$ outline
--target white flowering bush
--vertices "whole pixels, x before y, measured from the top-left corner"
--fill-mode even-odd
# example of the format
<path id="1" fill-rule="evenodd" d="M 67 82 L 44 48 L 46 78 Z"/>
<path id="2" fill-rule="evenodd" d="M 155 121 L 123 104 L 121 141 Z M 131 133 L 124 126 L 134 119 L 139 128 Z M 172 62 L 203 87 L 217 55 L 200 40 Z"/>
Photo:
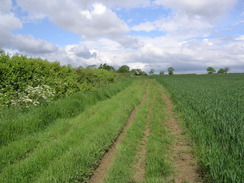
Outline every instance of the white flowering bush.
<path id="1" fill-rule="evenodd" d="M 9 106 L 10 105 L 19 105 L 28 107 L 32 105 L 36 106 L 45 101 L 49 101 L 53 100 L 54 96 L 55 96 L 55 92 L 50 86 L 46 85 L 39 85 L 35 87 L 30 86 L 28 85 L 23 91 L 18 93 L 18 97 L 7 102 Z"/>
<path id="2" fill-rule="evenodd" d="M 80 91 L 87 91 L 92 89 L 109 83 L 114 82 L 114 78 L 117 78 L 116 74 L 102 69 L 87 69 L 80 67 L 74 68 L 70 65 L 65 66 L 61 66 L 59 62 L 48 62 L 47 60 L 43 60 L 39 58 L 28 58 L 27 56 L 17 55 L 11 56 L 3 50 L 0 49 L 0 111 L 2 108 L 15 107 L 13 106 L 19 107 L 24 106 L 37 105 L 43 102 L 43 101 L 54 100 L 65 97 Z"/>

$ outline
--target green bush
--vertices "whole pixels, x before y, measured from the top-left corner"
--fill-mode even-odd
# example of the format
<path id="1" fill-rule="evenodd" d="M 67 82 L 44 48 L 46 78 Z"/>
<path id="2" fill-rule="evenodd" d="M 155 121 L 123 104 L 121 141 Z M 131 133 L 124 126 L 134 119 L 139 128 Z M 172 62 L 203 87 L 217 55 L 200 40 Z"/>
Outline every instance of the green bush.
<path id="1" fill-rule="evenodd" d="M 99 101 L 102 101 L 112 97 L 113 96 L 126 88 L 132 83 L 132 79 L 126 79 L 121 81 L 109 84 L 109 85 L 97 88 L 91 91 L 85 92 L 78 92 L 64 98 L 62 98 L 52 102 L 46 103 L 36 107 L 25 108 L 15 109 L 16 108 L 3 109 L 0 113 L 0 146 L 20 138 L 44 129 L 58 119 L 65 118 L 70 118 L 75 116 L 81 113 L 86 109 L 95 104 Z"/>
<path id="2" fill-rule="evenodd" d="M 63 97 L 71 95 L 73 93 L 80 91 L 87 91 L 100 86 L 113 82 L 116 76 L 115 73 L 110 72 L 106 70 L 100 69 L 87 69 L 80 67 L 76 68 L 72 68 L 71 65 L 61 66 L 59 62 L 48 62 L 47 60 L 43 60 L 39 58 L 29 58 L 26 56 L 18 55 L 10 56 L 1 49 L 0 56 L 0 108 L 13 106 L 29 106 L 31 103 L 29 99 L 33 99 L 37 102 L 31 102 L 36 105 L 43 102 L 47 100 L 57 99 Z M 40 93 L 36 92 L 32 98 L 30 98 L 31 92 L 39 88 Z M 52 94 L 43 96 L 43 92 L 47 92 L 47 87 L 47 86 Z"/>

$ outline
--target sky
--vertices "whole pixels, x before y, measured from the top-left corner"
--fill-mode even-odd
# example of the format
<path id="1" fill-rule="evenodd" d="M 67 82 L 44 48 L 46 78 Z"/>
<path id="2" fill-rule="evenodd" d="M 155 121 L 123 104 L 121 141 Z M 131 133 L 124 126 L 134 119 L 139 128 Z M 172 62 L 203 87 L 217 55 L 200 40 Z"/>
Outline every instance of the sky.
<path id="1" fill-rule="evenodd" d="M 95 65 L 106 63 L 117 68 L 122 65 L 127 65 L 132 69 L 141 69 L 147 72 L 154 68 L 156 73 L 163 71 L 167 72 L 167 67 L 175 67 L 175 73 L 185 74 L 190 73 L 206 73 L 206 67 L 213 67 L 217 70 L 224 67 L 229 67 L 231 72 L 244 72 L 244 0 L 238 0 L 119 0 L 0 0 L 0 48 L 11 54 L 17 53 L 34 57 L 39 57 L 51 61 L 59 61 L 62 65 L 71 64 L 73 67 Z"/>

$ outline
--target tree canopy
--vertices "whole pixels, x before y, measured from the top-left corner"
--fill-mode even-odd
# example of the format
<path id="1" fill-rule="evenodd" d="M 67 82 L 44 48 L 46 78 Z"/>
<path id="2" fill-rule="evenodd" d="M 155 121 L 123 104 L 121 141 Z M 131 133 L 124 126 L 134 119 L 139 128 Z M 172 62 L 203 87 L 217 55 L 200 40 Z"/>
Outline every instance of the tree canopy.
<path id="1" fill-rule="evenodd" d="M 110 71 L 115 71 L 115 68 L 114 67 L 109 65 L 105 63 L 104 64 L 100 64 L 99 68 L 97 69 L 102 69 Z"/>
<path id="2" fill-rule="evenodd" d="M 130 70 L 129 66 L 125 65 L 121 65 L 123 66 L 119 67 L 118 72 L 121 73 L 129 73 L 130 71 Z"/>
<path id="3" fill-rule="evenodd" d="M 156 70 L 152 69 L 149 71 L 149 75 L 154 75 L 155 71 Z"/>
<path id="4" fill-rule="evenodd" d="M 175 70 L 173 67 L 169 67 L 168 69 L 168 73 L 169 75 L 173 75 Z"/>
<path id="5" fill-rule="evenodd" d="M 164 71 L 160 71 L 159 74 L 160 75 L 164 75 Z"/>
<path id="6" fill-rule="evenodd" d="M 207 70 L 208 74 L 212 74 L 216 72 L 216 70 L 212 67 L 208 67 Z"/>
<path id="7" fill-rule="evenodd" d="M 230 70 L 229 67 L 224 67 L 226 68 L 220 68 L 217 73 L 220 74 L 227 74 L 229 71 Z"/>
<path id="8" fill-rule="evenodd" d="M 148 74 L 146 73 L 140 69 L 132 69 L 131 72 L 132 73 L 135 75 L 139 76 L 146 75 Z"/>

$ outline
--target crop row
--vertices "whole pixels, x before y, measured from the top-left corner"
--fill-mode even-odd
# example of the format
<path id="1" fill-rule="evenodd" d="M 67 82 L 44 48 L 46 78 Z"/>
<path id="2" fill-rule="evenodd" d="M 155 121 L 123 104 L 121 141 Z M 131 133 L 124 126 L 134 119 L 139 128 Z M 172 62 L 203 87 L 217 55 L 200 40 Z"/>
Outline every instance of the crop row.
<path id="1" fill-rule="evenodd" d="M 185 122 L 187 128 L 191 137 L 195 144 L 195 148 L 204 174 L 207 173 L 206 179 L 210 182 L 221 183 L 242 183 L 244 179 L 243 169 L 244 171 L 244 112 L 244 102 L 243 98 L 244 84 L 244 79 L 243 74 L 230 74 L 226 75 L 182 75 L 157 77 L 157 81 L 167 88 L 177 108 Z"/>

